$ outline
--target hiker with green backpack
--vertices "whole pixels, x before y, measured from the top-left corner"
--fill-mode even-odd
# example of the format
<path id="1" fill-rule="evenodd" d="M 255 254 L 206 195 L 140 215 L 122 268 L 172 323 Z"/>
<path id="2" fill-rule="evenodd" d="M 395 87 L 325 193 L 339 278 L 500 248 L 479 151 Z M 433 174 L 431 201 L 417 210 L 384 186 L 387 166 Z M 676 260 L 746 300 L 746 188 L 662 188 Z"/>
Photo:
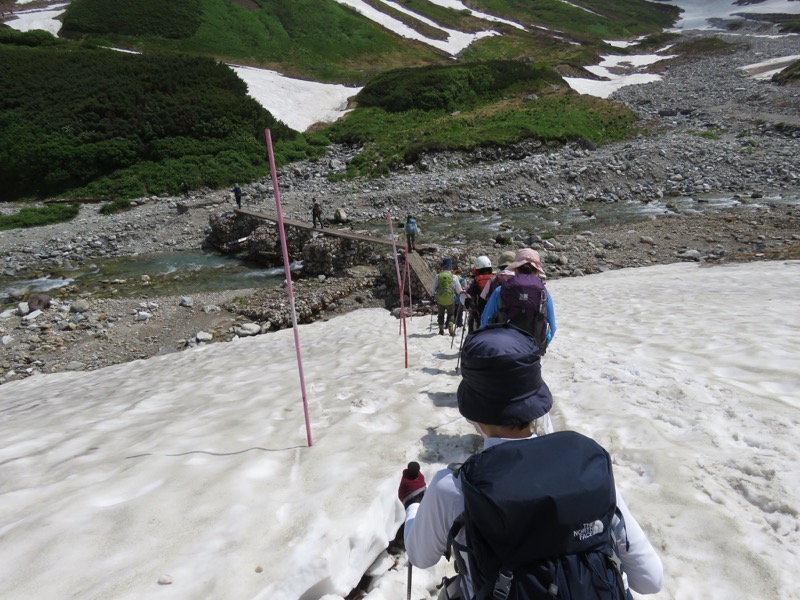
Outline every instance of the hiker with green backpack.
<path id="1" fill-rule="evenodd" d="M 409 562 L 420 569 L 435 566 L 443 556 L 456 559 L 458 576 L 443 581 L 439 600 L 577 600 L 630 600 L 630 589 L 641 594 L 657 593 L 662 586 L 663 570 L 660 558 L 625 504 L 614 482 L 611 458 L 598 443 L 576 432 L 564 431 L 536 436 L 534 421 L 550 411 L 553 396 L 541 376 L 540 356 L 532 336 L 509 324 L 495 324 L 469 334 L 462 350 L 462 380 L 457 390 L 458 409 L 484 439 L 484 450 L 437 473 L 428 486 L 422 473 L 404 471 L 398 494 L 405 508 L 404 540 Z"/>
<path id="2" fill-rule="evenodd" d="M 443 258 L 441 265 L 442 271 L 435 277 L 433 288 L 433 300 L 437 303 L 438 309 L 438 315 L 437 319 L 439 331 L 439 335 L 444 335 L 445 323 L 451 336 L 455 336 L 455 321 L 454 321 L 456 302 L 456 298 L 462 294 L 462 289 L 459 279 L 452 271 L 453 267 L 453 261 L 449 258 Z"/>

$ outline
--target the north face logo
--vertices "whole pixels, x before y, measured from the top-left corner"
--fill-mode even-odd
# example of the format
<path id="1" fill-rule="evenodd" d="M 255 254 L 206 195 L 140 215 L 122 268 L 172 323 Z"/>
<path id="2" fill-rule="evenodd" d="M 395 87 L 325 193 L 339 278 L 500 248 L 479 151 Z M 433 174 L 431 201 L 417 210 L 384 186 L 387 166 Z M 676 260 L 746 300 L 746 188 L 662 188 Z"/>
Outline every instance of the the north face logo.
<path id="1" fill-rule="evenodd" d="M 604 531 L 604 526 L 601 520 L 597 520 L 591 523 L 585 523 L 580 529 L 573 531 L 573 536 L 582 541 L 588 538 L 601 533 Z"/>

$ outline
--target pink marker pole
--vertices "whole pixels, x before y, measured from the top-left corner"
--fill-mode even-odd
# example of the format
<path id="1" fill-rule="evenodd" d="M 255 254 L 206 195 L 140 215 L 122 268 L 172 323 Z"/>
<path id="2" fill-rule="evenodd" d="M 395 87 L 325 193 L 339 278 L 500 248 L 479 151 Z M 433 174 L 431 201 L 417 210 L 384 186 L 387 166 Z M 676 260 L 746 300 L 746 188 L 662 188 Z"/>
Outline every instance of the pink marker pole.
<path id="1" fill-rule="evenodd" d="M 413 321 L 413 302 L 411 280 L 410 276 L 409 255 L 409 246 L 406 242 L 405 249 L 405 260 L 403 277 L 404 285 L 404 289 L 407 289 L 409 293 L 409 301 L 410 313 L 409 320 Z"/>
<path id="2" fill-rule="evenodd" d="M 400 292 L 401 316 L 401 331 L 404 336 L 405 364 L 405 368 L 408 368 L 408 353 L 407 332 L 405 315 L 404 292 L 403 280 L 401 278 L 395 237 L 393 230 L 393 225 L 391 212 L 387 211 L 387 216 L 394 255 L 399 292 Z"/>
<path id="3" fill-rule="evenodd" d="M 302 357 L 293 290 L 288 249 L 276 170 L 270 129 L 265 129 L 265 134 L 272 180 L 276 203 L 276 211 L 282 250 L 285 274 L 289 299 L 290 303 L 296 353 L 301 390 L 308 446 L 313 446 L 304 376 Z"/>

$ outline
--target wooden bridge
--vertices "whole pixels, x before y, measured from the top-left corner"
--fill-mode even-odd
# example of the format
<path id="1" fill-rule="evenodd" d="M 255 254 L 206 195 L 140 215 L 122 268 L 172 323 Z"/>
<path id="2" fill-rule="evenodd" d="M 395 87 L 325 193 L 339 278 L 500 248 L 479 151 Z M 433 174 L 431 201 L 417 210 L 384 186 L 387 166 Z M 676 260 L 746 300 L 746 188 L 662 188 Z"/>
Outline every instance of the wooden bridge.
<path id="1" fill-rule="evenodd" d="M 335 229 L 330 227 L 316 228 L 306 222 L 283 218 L 284 225 L 310 231 L 316 231 L 325 235 L 393 248 L 395 244 L 390 239 Z M 434 275 L 424 260 L 415 251 L 408 254 L 409 267 L 411 271 L 426 289 L 428 295 L 432 295 L 434 279 Z M 255 218 L 266 220 L 278 224 L 277 215 L 243 209 L 234 209 L 235 213 Z M 397 244 L 402 248 L 405 244 Z"/>

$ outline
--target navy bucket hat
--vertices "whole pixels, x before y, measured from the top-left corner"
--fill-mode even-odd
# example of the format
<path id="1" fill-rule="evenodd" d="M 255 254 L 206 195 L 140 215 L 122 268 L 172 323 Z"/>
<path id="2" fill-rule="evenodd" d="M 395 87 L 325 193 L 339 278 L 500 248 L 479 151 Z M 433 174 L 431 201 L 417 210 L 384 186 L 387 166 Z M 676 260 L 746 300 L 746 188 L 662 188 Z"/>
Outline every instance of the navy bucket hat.
<path id="1" fill-rule="evenodd" d="M 504 324 L 497 324 L 475 331 L 466 338 L 461 355 L 462 380 L 457 391 L 459 412 L 470 421 L 494 425 L 510 425 L 532 421 L 546 414 L 551 409 L 553 400 L 550 390 L 541 377 L 540 352 L 533 337 L 515 327 Z"/>

